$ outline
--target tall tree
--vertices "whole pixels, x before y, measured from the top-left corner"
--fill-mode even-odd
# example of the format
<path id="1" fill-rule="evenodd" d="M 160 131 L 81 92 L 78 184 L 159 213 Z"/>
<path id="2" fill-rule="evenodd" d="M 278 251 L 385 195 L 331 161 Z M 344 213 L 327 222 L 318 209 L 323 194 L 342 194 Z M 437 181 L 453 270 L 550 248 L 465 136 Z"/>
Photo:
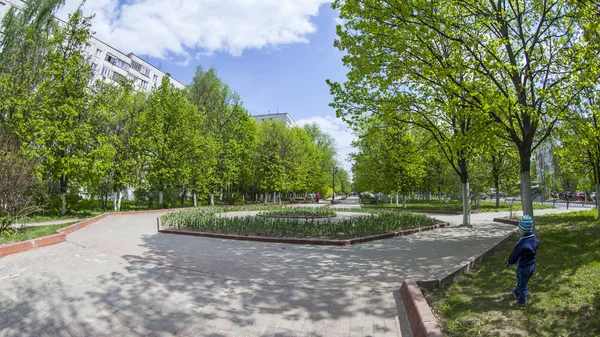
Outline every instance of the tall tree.
<path id="1" fill-rule="evenodd" d="M 90 35 L 90 18 L 84 16 L 80 9 L 69 16 L 69 22 L 55 30 L 50 40 L 51 51 L 47 55 L 46 67 L 43 72 L 44 78 L 35 93 L 33 110 L 25 128 L 21 132 L 21 137 L 30 145 L 28 149 L 32 155 L 36 155 L 41 158 L 44 173 L 53 181 L 57 181 L 60 189 L 61 203 L 61 216 L 67 212 L 66 195 L 72 182 L 84 183 L 104 175 L 107 169 L 107 157 L 111 156 L 114 150 L 106 141 L 105 135 L 99 133 L 96 122 L 103 119 L 96 114 L 101 112 L 90 107 L 90 92 L 87 87 L 93 77 L 93 73 L 84 50 Z"/>
<path id="2" fill-rule="evenodd" d="M 431 84 L 435 87 L 450 90 L 456 94 L 456 99 L 476 110 L 487 115 L 505 131 L 506 138 L 519 150 L 521 178 L 521 196 L 525 214 L 533 215 L 531 192 L 531 154 L 552 132 L 557 122 L 568 114 L 569 107 L 584 88 L 595 82 L 598 77 L 597 39 L 591 37 L 590 22 L 572 2 L 561 0 L 510 0 L 488 1 L 469 0 L 463 1 L 448 0 L 435 2 L 421 1 L 388 2 L 383 0 L 369 1 L 334 1 L 334 7 L 341 9 L 341 17 L 348 20 L 343 29 L 337 29 L 342 39 L 366 33 L 373 41 L 367 46 L 380 45 L 372 55 L 387 54 L 399 56 L 399 63 L 411 59 L 410 66 L 421 67 L 426 80 L 433 74 L 444 77 L 446 81 Z M 439 46 L 448 46 L 460 50 L 456 57 L 439 59 Z M 463 71 L 469 72 L 469 81 L 459 82 L 457 74 Z M 351 44 L 356 48 L 368 47 L 360 44 Z M 475 80 L 479 85 L 471 85 Z M 432 57 L 438 61 L 431 62 Z"/>
<path id="3" fill-rule="evenodd" d="M 48 61 L 48 52 L 52 50 L 50 36 L 58 25 L 53 15 L 64 3 L 64 0 L 32 0 L 26 2 L 22 11 L 16 9 L 11 6 L 1 23 L 2 29 L 0 36 L 0 102 L 0 124 L 11 127 L 14 132 L 22 131 L 23 125 L 31 116 L 34 93 L 46 75 L 43 71 Z"/>
<path id="4" fill-rule="evenodd" d="M 166 75 L 160 85 L 148 98 L 148 103 L 140 122 L 139 127 L 144 141 L 143 145 L 147 178 L 152 189 L 157 191 L 159 196 L 158 204 L 163 205 L 164 193 L 167 188 L 182 185 L 189 181 L 191 172 L 194 168 L 189 166 L 189 160 L 185 160 L 190 154 L 190 149 L 194 147 L 194 136 L 198 131 L 193 123 L 197 108 L 188 102 L 183 91 L 174 87 Z"/>

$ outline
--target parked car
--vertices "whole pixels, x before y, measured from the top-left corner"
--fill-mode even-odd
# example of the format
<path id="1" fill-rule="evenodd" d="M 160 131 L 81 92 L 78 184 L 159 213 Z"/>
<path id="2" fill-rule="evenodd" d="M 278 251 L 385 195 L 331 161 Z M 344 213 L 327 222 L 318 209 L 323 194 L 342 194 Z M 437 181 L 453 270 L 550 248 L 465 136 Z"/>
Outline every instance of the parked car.
<path id="1" fill-rule="evenodd" d="M 573 195 L 573 199 L 577 201 L 586 201 L 586 193 L 584 192 L 577 192 Z"/>
<path id="2" fill-rule="evenodd" d="M 594 202 L 596 202 L 596 192 L 592 192 L 589 197 L 591 201 L 592 200 Z"/>
<path id="3" fill-rule="evenodd" d="M 563 200 L 572 200 L 573 198 L 573 193 L 568 191 L 563 191 L 561 194 L 560 198 Z"/>
<path id="4" fill-rule="evenodd" d="M 551 192 L 551 196 L 554 200 L 555 199 L 559 198 L 559 194 L 556 192 Z"/>

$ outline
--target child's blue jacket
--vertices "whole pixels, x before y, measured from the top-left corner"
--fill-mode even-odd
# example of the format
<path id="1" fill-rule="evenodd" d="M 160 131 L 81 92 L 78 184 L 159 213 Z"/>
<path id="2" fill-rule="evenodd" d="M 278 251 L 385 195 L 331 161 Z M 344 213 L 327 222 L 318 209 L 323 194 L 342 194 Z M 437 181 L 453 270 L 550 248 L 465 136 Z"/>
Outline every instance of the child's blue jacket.
<path id="1" fill-rule="evenodd" d="M 518 268 L 526 267 L 536 263 L 535 257 L 538 246 L 538 241 L 534 234 L 527 234 L 520 238 L 507 261 L 506 260 L 507 265 L 511 265 L 516 263 Z"/>

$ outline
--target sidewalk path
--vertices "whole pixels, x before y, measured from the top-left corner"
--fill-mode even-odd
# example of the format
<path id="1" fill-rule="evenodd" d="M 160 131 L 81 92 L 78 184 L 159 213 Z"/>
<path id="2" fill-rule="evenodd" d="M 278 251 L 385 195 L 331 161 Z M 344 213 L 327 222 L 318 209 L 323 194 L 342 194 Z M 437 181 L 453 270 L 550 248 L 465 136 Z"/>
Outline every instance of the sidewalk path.
<path id="1" fill-rule="evenodd" d="M 19 223 L 14 226 L 31 227 L 35 227 L 46 226 L 73 223 L 79 222 L 85 219 L 77 218 L 73 218 L 75 219 L 70 219 L 56 220 L 41 222 L 33 222 Z"/>
<path id="2" fill-rule="evenodd" d="M 505 235 L 514 230 L 514 226 L 490 223 L 496 213 L 474 214 L 474 228 L 448 228 L 346 247 L 327 247 L 263 243 L 156 234 L 156 214 L 146 214 L 109 217 L 70 235 L 67 242 L 6 257 L 0 259 L 0 281 L 4 285 L 0 296 L 0 336 L 75 335 L 148 336 L 163 335 L 204 336 L 411 336 L 398 292 L 400 285 L 405 278 L 421 279 L 435 277 L 494 245 Z"/>

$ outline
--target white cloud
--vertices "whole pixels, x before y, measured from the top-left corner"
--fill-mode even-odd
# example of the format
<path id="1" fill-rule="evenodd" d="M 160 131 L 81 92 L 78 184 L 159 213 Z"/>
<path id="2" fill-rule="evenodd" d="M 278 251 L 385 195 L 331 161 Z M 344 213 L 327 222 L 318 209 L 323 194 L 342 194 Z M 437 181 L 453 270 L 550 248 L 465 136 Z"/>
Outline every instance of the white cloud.
<path id="1" fill-rule="evenodd" d="M 332 136 L 336 141 L 338 152 L 337 158 L 342 164 L 344 168 L 348 171 L 350 175 L 352 174 L 351 170 L 352 164 L 349 160 L 349 154 L 353 152 L 352 142 L 356 140 L 356 136 L 349 131 L 345 122 L 340 119 L 328 115 L 324 117 L 318 116 L 305 119 L 301 119 L 297 121 L 297 124 L 301 126 L 308 124 L 316 123 L 322 131 Z"/>
<path id="2" fill-rule="evenodd" d="M 334 20 L 335 24 L 338 25 L 342 25 L 346 23 L 346 20 L 343 19 L 339 17 L 335 17 Z"/>
<path id="3" fill-rule="evenodd" d="M 215 52 L 225 52 L 238 57 L 246 49 L 272 48 L 282 45 L 296 43 L 307 43 L 309 35 L 317 31 L 311 20 L 318 14 L 320 5 L 331 2 L 327 0 L 130 0 L 125 2 L 117 0 L 88 0 L 84 6 L 84 13 L 94 14 L 93 29 L 96 33 L 96 37 L 123 51 L 165 59 L 176 56 L 185 61 L 200 55 L 209 55 Z M 65 18 L 79 6 L 80 0 L 67 0 L 58 17 Z"/>

